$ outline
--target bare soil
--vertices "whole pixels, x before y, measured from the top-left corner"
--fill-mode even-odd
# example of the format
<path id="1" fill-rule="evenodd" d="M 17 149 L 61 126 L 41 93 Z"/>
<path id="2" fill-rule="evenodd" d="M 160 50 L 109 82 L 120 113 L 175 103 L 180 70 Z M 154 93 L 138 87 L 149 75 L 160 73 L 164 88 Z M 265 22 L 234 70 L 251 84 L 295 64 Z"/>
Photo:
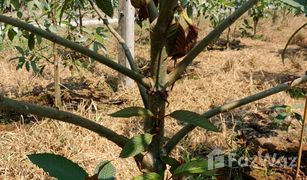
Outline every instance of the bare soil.
<path id="1" fill-rule="evenodd" d="M 292 32 L 306 21 L 306 17 L 290 17 L 273 24 L 270 19 L 261 20 L 257 39 L 246 37 L 240 37 L 238 30 L 232 33 L 231 38 L 235 40 L 232 49 L 213 47 L 209 50 L 204 50 L 188 69 L 186 73 L 176 84 L 170 93 L 169 104 L 167 113 L 181 109 L 189 110 L 201 113 L 212 108 L 256 93 L 304 75 L 307 68 L 307 32 L 305 28 L 290 46 L 286 58 L 285 65 L 281 62 L 280 54 Z M 26 155 L 42 152 L 49 152 L 62 155 L 76 162 L 92 174 L 96 165 L 103 160 L 111 160 L 117 170 L 117 179 L 130 179 L 140 173 L 133 159 L 122 159 L 118 158 L 120 150 L 116 145 L 87 130 L 72 125 L 38 117 L 10 112 L 0 112 L 0 179 L 53 179 L 29 161 Z M 267 153 L 277 153 L 277 156 L 295 157 L 297 153 L 299 136 L 301 125 L 296 119 L 288 117 L 287 121 L 290 125 L 287 131 L 272 126 L 273 120 L 278 113 L 269 109 L 275 105 L 288 105 L 296 112 L 303 114 L 303 99 L 293 99 L 287 93 L 283 92 L 211 118 L 212 122 L 222 129 L 221 133 L 207 132 L 199 128 L 190 133 L 177 147 L 172 153 L 173 158 L 182 159 L 183 154 L 193 156 L 199 155 L 205 156 L 213 149 L 218 148 L 228 153 L 234 152 L 240 156 L 248 154 L 248 157 L 263 157 Z M 141 118 L 119 119 L 112 119 L 108 114 L 125 107 L 134 106 L 141 106 L 141 100 L 138 96 L 138 91 L 136 86 L 125 88 L 117 88 L 117 73 L 95 62 L 89 70 L 82 69 L 73 73 L 63 67 L 61 72 L 64 109 L 91 119 L 119 133 L 129 137 L 142 132 L 142 122 Z M 41 77 L 35 77 L 24 69 L 16 71 L 16 62 L 8 60 L 16 55 L 12 47 L 8 46 L 1 51 L 0 58 L 0 92 L 7 97 L 52 107 L 52 65 L 48 66 Z M 292 179 L 296 169 L 285 167 L 265 165 L 257 160 L 255 168 L 244 168 L 222 169 L 222 175 L 230 171 L 235 179 L 239 177 L 254 179 Z M 136 39 L 136 59 L 144 71 L 146 71 L 146 62 L 149 58 L 147 33 L 138 33 Z M 166 118 L 166 137 L 170 137 L 184 125 L 170 118 Z M 301 172 L 302 179 L 306 179 L 307 171 L 307 140 L 305 135 L 305 142 Z M 115 40 L 111 38 L 107 41 L 108 55 L 115 59 L 117 48 Z M 201 22 L 201 38 L 211 30 L 205 22 Z"/>

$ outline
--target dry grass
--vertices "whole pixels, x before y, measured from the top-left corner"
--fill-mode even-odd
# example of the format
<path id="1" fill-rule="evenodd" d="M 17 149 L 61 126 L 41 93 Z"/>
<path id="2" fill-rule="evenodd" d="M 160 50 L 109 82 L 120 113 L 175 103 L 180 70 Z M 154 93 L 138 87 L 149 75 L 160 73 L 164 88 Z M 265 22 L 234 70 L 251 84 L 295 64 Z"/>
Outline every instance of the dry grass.
<path id="1" fill-rule="evenodd" d="M 307 65 L 304 61 L 304 53 L 299 49 L 289 56 L 293 61 L 287 61 L 286 66 L 282 64 L 279 53 L 290 35 L 304 21 L 303 17 L 296 17 L 272 26 L 269 20 L 262 21 L 259 34 L 263 34 L 263 40 L 254 40 L 247 38 L 240 38 L 241 43 L 247 47 L 240 50 L 210 51 L 205 51 L 198 57 L 193 65 L 189 68 L 187 76 L 178 81 L 170 95 L 168 112 L 180 109 L 187 109 L 201 113 L 211 108 L 239 98 L 247 96 L 273 86 L 283 81 L 291 75 L 303 75 Z M 8 131 L 0 131 L 0 179 L 51 179 L 45 173 L 34 165 L 27 159 L 26 155 L 41 152 L 51 152 L 62 155 L 78 163 L 91 174 L 98 163 L 102 160 L 111 160 L 117 170 L 117 179 L 128 179 L 140 173 L 137 169 L 133 159 L 122 159 L 118 158 L 120 150 L 117 146 L 93 133 L 78 127 L 52 120 L 45 120 L 25 125 L 15 122 L 16 129 Z M 126 99 L 125 103 L 121 106 L 111 105 L 104 105 L 94 112 L 86 110 L 85 105 L 80 103 L 76 113 L 98 122 L 120 133 L 130 137 L 142 131 L 142 120 L 137 118 L 125 119 L 112 119 L 106 115 L 121 108 L 133 105 L 141 105 L 140 99 L 136 96 L 138 92 L 136 86 L 128 89 L 122 89 L 110 95 L 109 99 Z M 0 89 L 7 97 L 15 97 L 32 90 L 34 85 L 40 85 L 45 86 L 52 81 L 52 68 L 47 68 L 43 77 L 34 77 L 24 70 L 15 71 L 15 64 L 7 61 L 12 55 L 10 50 L 1 53 Z M 233 129 L 223 127 L 223 133 L 207 133 L 200 129 L 196 129 L 185 138 L 173 153 L 177 158 L 184 152 L 189 150 L 199 153 L 215 147 L 226 149 L 237 148 L 231 141 Z M 213 122 L 221 127 L 229 120 L 233 127 L 240 122 L 239 117 L 247 113 L 254 112 L 276 104 L 286 104 L 291 105 L 303 103 L 300 101 L 291 99 L 286 93 L 280 93 L 228 113 L 212 118 Z M 97 64 L 93 74 L 85 71 L 80 73 L 88 78 L 115 77 L 115 72 Z M 166 118 L 166 136 L 170 137 L 182 126 L 172 119 Z M 136 52 L 138 59 L 148 59 L 148 47 L 138 43 Z M 116 56 L 116 48 L 112 47 L 109 51 L 112 57 Z M 63 78 L 71 76 L 67 70 L 62 71 Z M 294 45 L 289 48 L 299 48 Z M 203 33 L 209 30 L 205 29 Z M 300 64 L 296 65 L 292 62 Z"/>

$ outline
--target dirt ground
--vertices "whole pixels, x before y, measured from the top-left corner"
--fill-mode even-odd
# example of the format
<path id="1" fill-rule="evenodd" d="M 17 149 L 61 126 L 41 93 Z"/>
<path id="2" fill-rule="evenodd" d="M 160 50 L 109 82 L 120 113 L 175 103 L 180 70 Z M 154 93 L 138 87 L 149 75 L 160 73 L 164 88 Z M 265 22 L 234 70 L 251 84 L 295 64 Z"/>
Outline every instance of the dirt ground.
<path id="1" fill-rule="evenodd" d="M 280 54 L 291 34 L 306 21 L 306 17 L 291 17 L 284 19 L 279 19 L 274 25 L 270 19 L 261 20 L 259 25 L 258 38 L 240 37 L 237 31 L 231 34 L 231 38 L 238 42 L 233 49 L 227 50 L 216 49 L 203 51 L 190 67 L 184 77 L 177 82 L 170 94 L 169 105 L 167 109 L 167 113 L 180 109 L 184 109 L 202 113 L 212 108 L 259 92 L 295 78 L 304 75 L 307 68 L 307 34 L 306 27 L 289 47 L 285 64 L 281 62 Z M 87 130 L 72 125 L 33 116 L 1 112 L 0 117 L 0 179 L 53 179 L 29 161 L 26 155 L 42 152 L 48 152 L 62 155 L 76 162 L 88 172 L 92 174 L 97 164 L 103 160 L 111 160 L 117 170 L 116 179 L 130 179 L 140 173 L 133 159 L 122 159 L 118 158 L 120 150 L 116 145 Z M 207 155 L 210 151 L 216 148 L 242 155 L 247 152 L 252 156 L 260 156 L 268 152 L 291 157 L 296 156 L 300 127 L 300 123 L 292 118 L 287 118 L 291 125 L 286 132 L 270 126 L 276 114 L 269 109 L 275 105 L 288 105 L 302 116 L 304 101 L 291 98 L 287 93 L 283 92 L 212 118 L 212 122 L 222 129 L 222 133 L 213 133 L 197 128 L 182 141 L 172 153 L 172 156 L 179 159 L 183 156 Z M 70 111 L 93 120 L 121 134 L 131 137 L 135 134 L 142 132 L 142 120 L 138 118 L 122 119 L 112 119 L 108 114 L 125 107 L 134 106 L 142 106 L 136 86 L 116 89 L 116 73 L 99 64 L 94 63 L 90 71 L 82 70 L 73 74 L 67 69 L 62 69 L 61 73 L 63 86 L 64 108 Z M 52 67 L 47 67 L 42 77 L 35 77 L 24 69 L 16 71 L 16 62 L 8 60 L 15 55 L 12 47 L 8 46 L 0 52 L 0 92 L 7 97 L 40 104 L 48 105 L 52 103 L 48 94 L 52 94 Z M 268 167 L 262 167 L 259 162 L 257 168 L 249 169 L 245 168 L 233 170 L 240 177 L 247 177 L 257 179 L 290 179 L 294 172 L 292 168 Z M 138 33 L 136 40 L 136 58 L 141 65 L 149 57 L 146 33 Z M 170 137 L 184 125 L 170 118 L 166 118 L 166 137 Z M 107 42 L 109 56 L 116 58 L 116 45 L 111 37 Z M 307 175 L 307 146 L 305 143 L 302 170 L 302 176 Z M 200 24 L 202 38 L 210 29 L 206 23 Z"/>

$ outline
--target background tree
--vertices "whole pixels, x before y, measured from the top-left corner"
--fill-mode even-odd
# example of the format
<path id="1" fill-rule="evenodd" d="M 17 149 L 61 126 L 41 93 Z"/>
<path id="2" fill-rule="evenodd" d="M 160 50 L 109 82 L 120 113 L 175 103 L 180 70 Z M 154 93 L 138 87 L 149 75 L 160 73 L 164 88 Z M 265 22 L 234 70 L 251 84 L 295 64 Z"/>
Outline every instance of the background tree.
<path id="1" fill-rule="evenodd" d="M 134 57 L 134 40 L 135 42 L 134 35 L 134 29 L 135 31 L 134 24 L 134 16 L 135 12 L 134 8 L 131 4 L 130 0 L 126 1 L 127 0 L 120 0 L 119 3 L 119 17 L 118 15 L 119 26 L 118 28 L 119 34 L 123 39 L 128 47 L 132 56 L 133 59 Z M 125 50 L 121 47 L 123 46 L 119 45 L 118 52 L 118 59 L 119 63 L 126 67 L 130 68 L 129 62 L 127 58 L 126 57 Z M 127 86 L 131 86 L 133 81 L 133 80 L 124 76 L 120 74 L 119 75 L 120 83 Z"/>

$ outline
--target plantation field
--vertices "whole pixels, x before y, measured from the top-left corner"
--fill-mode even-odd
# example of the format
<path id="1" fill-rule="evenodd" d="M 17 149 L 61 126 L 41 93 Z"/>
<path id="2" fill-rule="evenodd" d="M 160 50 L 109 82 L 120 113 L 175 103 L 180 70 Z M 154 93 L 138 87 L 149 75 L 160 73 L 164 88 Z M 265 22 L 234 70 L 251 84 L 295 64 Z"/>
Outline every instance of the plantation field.
<path id="1" fill-rule="evenodd" d="M 305 74 L 307 67 L 307 28 L 303 29 L 294 39 L 289 47 L 283 64 L 280 56 L 285 45 L 292 33 L 306 21 L 306 17 L 302 16 L 294 17 L 279 18 L 274 24 L 271 19 L 264 19 L 260 21 L 256 38 L 242 37 L 239 30 L 242 20 L 233 25 L 229 35 L 233 41 L 230 49 L 225 49 L 222 42 L 212 45 L 210 49 L 202 52 L 188 69 L 185 74 L 175 85 L 171 91 L 166 114 L 181 109 L 186 109 L 201 113 L 207 110 L 292 80 Z M 42 119 L 36 116 L 7 112 L 0 112 L 0 179 L 53 179 L 28 160 L 27 155 L 42 152 L 48 152 L 62 155 L 76 162 L 88 172 L 93 172 L 97 164 L 103 160 L 111 160 L 117 171 L 116 175 L 117 179 L 129 179 L 141 173 L 137 170 L 134 158 L 122 159 L 118 158 L 121 149 L 109 141 L 89 131 L 76 126 L 48 119 Z M 239 156 L 260 157 L 268 153 L 279 156 L 293 157 L 297 156 L 299 136 L 301 125 L 293 116 L 289 116 L 279 125 L 274 118 L 278 116 L 279 112 L 269 108 L 278 105 L 287 105 L 295 112 L 303 116 L 304 100 L 291 98 L 285 91 L 229 112 L 223 113 L 210 119 L 222 132 L 218 133 L 205 131 L 198 128 L 188 135 L 171 154 L 175 157 L 187 157 L 197 155 L 206 156 L 213 150 L 218 148 L 226 152 L 232 152 Z M 93 63 L 89 69 L 78 69 L 61 68 L 62 92 L 64 104 L 64 109 L 95 121 L 119 133 L 129 137 L 142 132 L 142 118 L 116 119 L 107 115 L 125 107 L 136 106 L 142 106 L 137 86 L 117 88 L 117 73 L 98 63 Z M 7 97 L 33 103 L 51 106 L 52 102 L 53 66 L 47 66 L 42 75 L 38 77 L 33 76 L 32 72 L 27 72 L 25 68 L 16 71 L 16 61 L 8 61 L 16 55 L 15 49 L 6 41 L 0 48 L 0 92 Z M 221 172 L 231 171 L 239 178 L 276 179 L 280 176 L 284 179 L 291 178 L 295 171 L 289 167 L 276 166 L 272 167 L 265 166 L 257 160 L 255 168 L 240 168 L 226 169 Z M 135 57 L 143 71 L 148 71 L 146 61 L 149 57 L 148 31 L 142 31 L 138 29 L 136 35 Z M 184 125 L 167 116 L 166 121 L 166 136 L 170 137 Z M 112 37 L 108 36 L 106 43 L 108 57 L 116 59 L 117 54 L 117 45 Z M 302 169 L 302 177 L 307 179 L 307 139 L 305 134 L 305 144 L 303 148 Z M 200 37 L 204 36 L 211 30 L 207 22 L 199 21 Z M 169 64 L 169 68 L 173 69 L 173 64 Z M 283 130 L 282 126 L 287 126 L 287 130 Z"/>

